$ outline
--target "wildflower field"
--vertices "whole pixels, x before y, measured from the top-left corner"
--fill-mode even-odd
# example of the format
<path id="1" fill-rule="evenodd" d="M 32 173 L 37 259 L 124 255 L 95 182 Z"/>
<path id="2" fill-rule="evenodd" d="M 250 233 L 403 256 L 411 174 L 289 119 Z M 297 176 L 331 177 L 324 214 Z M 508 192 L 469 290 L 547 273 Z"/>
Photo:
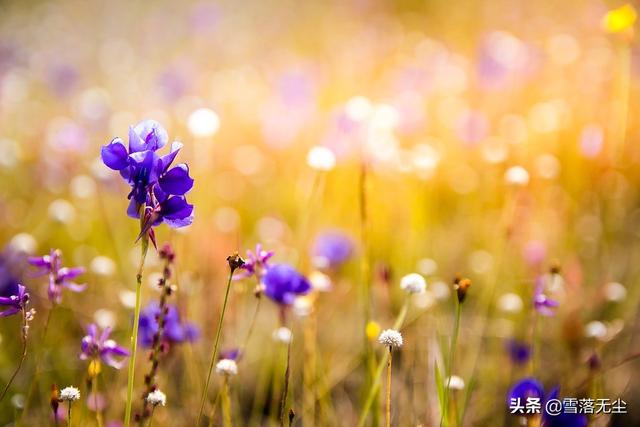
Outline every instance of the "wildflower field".
<path id="1" fill-rule="evenodd" d="M 0 426 L 490 426 L 640 426 L 640 52 L 635 32 L 639 4 L 600 0 L 314 1 L 60 1 L 0 1 Z"/>

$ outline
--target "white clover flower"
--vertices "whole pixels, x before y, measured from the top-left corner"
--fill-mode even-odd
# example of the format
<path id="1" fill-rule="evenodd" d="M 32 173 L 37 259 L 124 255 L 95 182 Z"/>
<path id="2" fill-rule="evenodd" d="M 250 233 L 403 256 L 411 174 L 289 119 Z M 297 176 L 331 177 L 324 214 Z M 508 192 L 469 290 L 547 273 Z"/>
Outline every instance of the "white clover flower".
<path id="1" fill-rule="evenodd" d="M 161 391 L 162 390 L 156 389 L 148 394 L 146 397 L 146 401 L 154 407 L 159 405 L 164 406 L 166 405 L 166 394 Z"/>
<path id="2" fill-rule="evenodd" d="M 422 293 L 426 290 L 426 281 L 423 276 L 417 273 L 411 273 L 401 278 L 400 284 L 400 288 L 406 292 L 411 294 L 415 294 Z"/>
<path id="3" fill-rule="evenodd" d="M 281 343 L 288 344 L 292 339 L 292 334 L 291 330 L 285 327 L 280 327 L 274 331 L 272 336 L 274 340 Z"/>
<path id="4" fill-rule="evenodd" d="M 379 343 L 389 347 L 397 348 L 403 346 L 403 339 L 401 334 L 399 331 L 391 329 L 386 329 L 381 332 L 378 338 Z"/>
<path id="5" fill-rule="evenodd" d="M 80 399 L 80 392 L 78 388 L 71 386 L 67 387 L 66 387 L 60 391 L 59 399 L 62 401 L 66 401 L 71 402 L 76 401 Z"/>
<path id="6" fill-rule="evenodd" d="M 216 373 L 220 375 L 226 376 L 237 375 L 237 365 L 235 360 L 229 359 L 221 359 L 216 365 Z"/>
<path id="7" fill-rule="evenodd" d="M 460 390 L 464 389 L 465 385 L 464 381 L 461 377 L 454 375 L 452 375 L 445 380 L 445 384 L 448 384 L 448 388 L 454 390 Z"/>

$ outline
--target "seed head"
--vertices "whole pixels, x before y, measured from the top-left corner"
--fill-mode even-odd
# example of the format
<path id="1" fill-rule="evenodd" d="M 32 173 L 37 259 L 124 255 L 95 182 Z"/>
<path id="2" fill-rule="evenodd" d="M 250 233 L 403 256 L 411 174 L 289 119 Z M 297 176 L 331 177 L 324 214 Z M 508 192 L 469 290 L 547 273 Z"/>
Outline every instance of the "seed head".
<path id="1" fill-rule="evenodd" d="M 60 401 L 66 401 L 71 402 L 76 401 L 80 399 L 80 392 L 78 388 L 71 386 L 67 387 L 66 387 L 60 391 L 59 398 Z"/>
<path id="2" fill-rule="evenodd" d="M 156 389 L 148 394 L 146 397 L 146 401 L 151 405 L 155 407 L 159 405 L 164 406 L 166 405 L 166 394 L 161 391 L 162 390 Z"/>
<path id="3" fill-rule="evenodd" d="M 397 348 L 401 347 L 403 344 L 403 339 L 401 334 L 399 331 L 391 329 L 386 329 L 379 335 L 378 339 L 379 343 L 384 345 L 388 347 Z"/>
<path id="4" fill-rule="evenodd" d="M 235 360 L 229 359 L 222 359 L 217 363 L 216 367 L 216 371 L 219 375 L 228 376 L 237 375 L 237 365 Z"/>

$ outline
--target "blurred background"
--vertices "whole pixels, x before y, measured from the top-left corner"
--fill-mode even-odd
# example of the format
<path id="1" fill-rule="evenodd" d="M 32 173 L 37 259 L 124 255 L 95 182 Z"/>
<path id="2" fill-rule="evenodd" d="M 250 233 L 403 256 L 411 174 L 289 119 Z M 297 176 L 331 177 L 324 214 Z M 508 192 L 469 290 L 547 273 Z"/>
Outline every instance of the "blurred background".
<path id="1" fill-rule="evenodd" d="M 386 1 L 304 2 L 274 0 L 236 2 L 2 1 L 0 7 L 0 289 L 18 281 L 26 284 L 41 318 L 33 322 L 29 351 L 43 360 L 26 425 L 45 425 L 51 417 L 48 402 L 51 383 L 81 385 L 88 365 L 77 358 L 87 323 L 113 327 L 115 341 L 127 345 L 139 248 L 134 242 L 139 224 L 125 215 L 127 185 L 100 161 L 100 147 L 118 135 L 126 140 L 129 126 L 148 118 L 160 121 L 173 139 L 185 143 L 177 161 L 188 162 L 195 184 L 187 199 L 195 205 L 195 222 L 185 229 L 157 228 L 158 242 L 171 242 L 176 252 L 175 295 L 171 297 L 182 318 L 199 327 L 199 339 L 172 347 L 161 363 L 159 382 L 169 401 L 153 418 L 158 425 L 193 425 L 228 273 L 225 256 L 263 245 L 280 262 L 288 262 L 331 287 L 292 317 L 293 408 L 301 408 L 305 389 L 300 373 L 308 356 L 301 337 L 311 310 L 317 327 L 316 425 L 355 425 L 363 398 L 363 304 L 359 290 L 364 259 L 372 267 L 371 316 L 382 327 L 390 327 L 404 299 L 397 282 L 406 273 L 417 272 L 428 278 L 427 292 L 413 298 L 403 348 L 395 360 L 394 425 L 435 425 L 440 421 L 432 367 L 441 359 L 453 320 L 452 279 L 457 272 L 473 280 L 462 317 L 456 371 L 465 380 L 474 378 L 464 425 L 497 425 L 503 421 L 505 392 L 528 371 L 510 360 L 507 343 L 530 338 L 534 281 L 558 263 L 563 277 L 556 316 L 540 318 L 535 376 L 549 387 L 560 383 L 563 395 L 579 397 L 586 381 L 597 385 L 600 397 L 626 399 L 631 414 L 621 417 L 598 416 L 593 425 L 638 425 L 638 362 L 619 363 L 639 351 L 640 192 L 638 131 L 640 56 L 634 37 L 635 12 L 615 1 Z M 271 334 L 279 325 L 276 305 L 264 300 L 231 390 L 236 425 L 275 425 L 286 347 L 274 342 Z M 67 266 L 86 266 L 86 292 L 66 295 L 53 317 L 46 343 L 39 342 L 48 305 L 45 280 L 33 277 L 24 256 L 47 254 L 51 248 L 61 248 Z M 256 307 L 252 281 L 236 281 L 222 339 L 224 349 L 241 346 Z M 351 257 L 339 268 L 328 269 L 314 261 L 314 240 L 328 231 L 344 235 L 352 244 Z M 105 422 L 122 419 L 127 370 L 105 369 L 101 386 Z M 9 395 L 0 405 L 0 422 L 9 425 L 20 415 L 37 366 L 30 356 Z M 0 379 L 7 382 L 20 355 L 19 318 L 0 321 Z M 162 265 L 152 253 L 147 263 L 142 305 L 159 298 L 155 285 Z M 142 350 L 138 362 L 139 389 L 148 363 Z"/>

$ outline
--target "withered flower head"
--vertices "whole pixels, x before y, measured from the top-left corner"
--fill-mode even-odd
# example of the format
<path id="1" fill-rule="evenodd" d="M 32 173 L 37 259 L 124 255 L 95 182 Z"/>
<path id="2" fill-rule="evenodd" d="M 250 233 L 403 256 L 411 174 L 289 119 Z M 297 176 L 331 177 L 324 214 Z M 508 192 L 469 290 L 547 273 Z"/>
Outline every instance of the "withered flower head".
<path id="1" fill-rule="evenodd" d="M 57 416 L 57 413 L 59 405 L 60 400 L 59 391 L 57 384 L 52 384 L 51 391 L 50 405 L 53 411 L 54 416 Z"/>
<path id="2" fill-rule="evenodd" d="M 550 269 L 550 273 L 553 274 L 560 274 L 561 270 L 560 264 L 556 261 L 554 261 L 551 265 Z"/>
<path id="3" fill-rule="evenodd" d="M 468 290 L 471 285 L 471 281 L 467 278 L 461 278 L 457 277 L 454 281 L 454 289 L 456 290 L 459 303 L 463 302 L 466 296 Z"/>
<path id="4" fill-rule="evenodd" d="M 245 263 L 245 262 L 236 252 L 235 254 L 228 256 L 227 259 L 230 268 L 232 272 L 239 268 L 241 268 Z"/>

